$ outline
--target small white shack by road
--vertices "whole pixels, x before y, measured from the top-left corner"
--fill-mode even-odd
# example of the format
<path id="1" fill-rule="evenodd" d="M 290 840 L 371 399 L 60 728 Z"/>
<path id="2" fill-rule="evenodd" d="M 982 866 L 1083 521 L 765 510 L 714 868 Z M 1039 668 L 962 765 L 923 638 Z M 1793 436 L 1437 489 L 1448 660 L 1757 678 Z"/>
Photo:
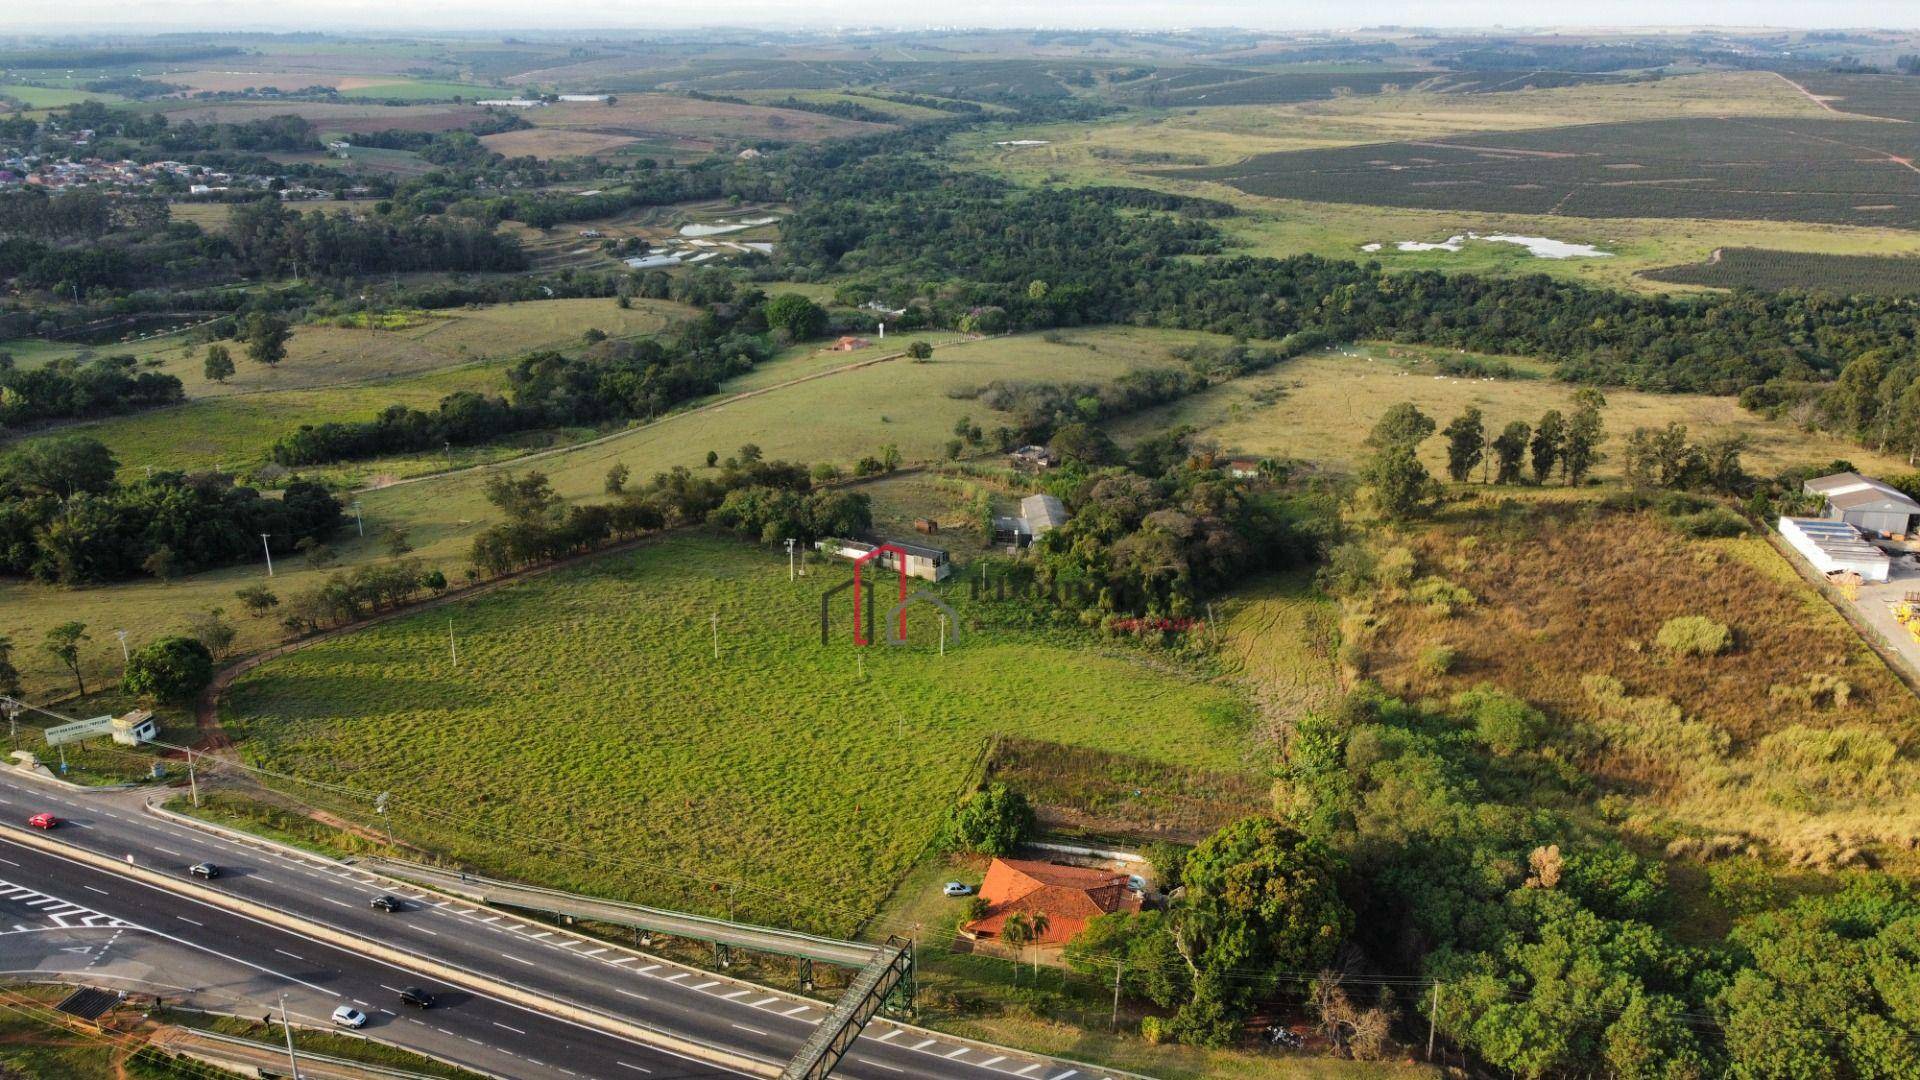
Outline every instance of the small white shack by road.
<path id="1" fill-rule="evenodd" d="M 1860 528 L 1846 521 L 1819 519 L 1782 517 L 1777 525 L 1782 537 L 1817 570 L 1824 575 L 1851 572 L 1868 582 L 1884 582 L 1890 579 L 1892 559 L 1887 553 L 1872 543 Z"/>

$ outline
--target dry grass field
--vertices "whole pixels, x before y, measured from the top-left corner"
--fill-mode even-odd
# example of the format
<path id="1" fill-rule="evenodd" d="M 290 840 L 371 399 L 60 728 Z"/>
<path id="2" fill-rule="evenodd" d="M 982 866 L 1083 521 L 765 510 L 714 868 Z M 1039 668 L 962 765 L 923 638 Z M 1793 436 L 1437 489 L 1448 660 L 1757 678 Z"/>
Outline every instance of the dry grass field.
<path id="1" fill-rule="evenodd" d="M 527 118 L 539 128 L 643 138 L 672 138 L 708 144 L 769 139 L 793 142 L 813 142 L 887 130 L 886 126 L 791 110 L 699 100 L 668 94 L 622 94 L 615 104 L 569 103 L 531 111 Z"/>
<path id="2" fill-rule="evenodd" d="M 1412 400 L 1442 425 L 1469 406 L 1478 406 L 1494 429 L 1515 419 L 1533 423 L 1547 408 L 1569 409 L 1574 386 L 1545 378 L 1499 380 L 1435 374 L 1431 350 L 1399 346 L 1367 345 L 1309 355 L 1260 375 L 1222 384 L 1192 397 L 1121 421 L 1114 432 L 1124 440 L 1136 439 L 1181 422 L 1198 426 L 1203 437 L 1232 453 L 1298 459 L 1339 469 L 1353 468 L 1365 455 L 1363 442 L 1372 425 L 1390 405 Z M 1696 438 L 1722 432 L 1744 433 L 1752 444 L 1744 459 L 1750 471 L 1765 473 L 1789 466 L 1847 459 L 1866 471 L 1904 472 L 1904 459 L 1885 456 L 1828 434 L 1804 432 L 1788 422 L 1768 420 L 1739 408 L 1733 398 L 1690 394 L 1660 394 L 1609 388 L 1605 422 L 1610 443 L 1616 445 L 1636 427 L 1685 422 Z M 1421 447 L 1423 459 L 1437 473 L 1444 465 L 1444 442 L 1436 437 Z M 1617 475 L 1618 459 L 1602 463 L 1598 476 Z"/>
<path id="3" fill-rule="evenodd" d="M 1797 577 L 1779 554 L 1761 539 L 1685 540 L 1647 514 L 1605 511 L 1590 503 L 1539 503 L 1506 514 L 1462 511 L 1403 542 L 1416 554 L 1416 573 L 1463 585 L 1475 599 L 1448 612 L 1418 601 L 1419 588 L 1388 593 L 1374 611 L 1375 631 L 1361 644 L 1367 670 L 1398 694 L 1443 695 L 1487 682 L 1523 697 L 1547 711 L 1583 768 L 1635 808 L 1642 828 L 1658 835 L 1755 838 L 1772 843 L 1781 855 L 1813 865 L 1866 842 L 1906 851 L 1920 835 L 1920 765 L 1912 757 L 1913 730 L 1920 704 L 1842 618 Z M 1700 615 L 1730 627 L 1734 644 L 1722 655 L 1682 656 L 1657 642 L 1668 619 Z M 1457 653 L 1451 673 L 1438 675 L 1417 658 L 1440 644 Z"/>
<path id="4" fill-rule="evenodd" d="M 625 310 L 608 298 L 531 301 L 415 314 L 402 329 L 368 329 L 330 324 L 302 324 L 294 328 L 287 359 L 272 368 L 248 361 L 241 346 L 227 341 L 239 370 L 224 384 L 211 383 L 203 377 L 204 348 L 181 341 L 156 352 L 163 362 L 160 369 L 181 379 L 190 398 L 209 398 L 361 383 L 403 377 L 481 360 L 511 357 L 529 351 L 575 345 L 587 328 L 598 328 L 614 338 L 656 333 L 672 320 L 686 316 L 689 309 L 669 301 L 637 299 Z"/>
<path id="5" fill-rule="evenodd" d="M 546 160 L 574 157 L 589 157 L 611 153 L 632 146 L 641 141 L 637 136 L 567 129 L 537 128 L 499 133 L 482 137 L 481 141 L 487 148 L 510 158 L 529 156 Z"/>
<path id="6" fill-rule="evenodd" d="M 486 110 L 473 105 L 433 104 L 391 106 L 387 105 L 291 101 L 287 102 L 231 102 L 212 104 L 185 102 L 168 106 L 166 111 L 170 121 L 191 121 L 197 123 L 240 123 L 272 116 L 293 115 L 307 119 L 323 131 L 349 134 L 392 129 L 414 131 L 441 131 L 461 128 L 486 115 Z"/>

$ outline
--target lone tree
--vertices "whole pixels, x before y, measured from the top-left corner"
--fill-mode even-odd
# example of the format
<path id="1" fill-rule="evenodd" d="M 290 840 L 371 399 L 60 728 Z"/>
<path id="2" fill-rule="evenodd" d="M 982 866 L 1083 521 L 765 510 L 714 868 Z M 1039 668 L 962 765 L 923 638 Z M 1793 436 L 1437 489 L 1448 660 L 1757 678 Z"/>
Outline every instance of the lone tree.
<path id="1" fill-rule="evenodd" d="M 191 637 L 171 636 L 155 641 L 141 648 L 129 660 L 122 686 L 126 691 L 142 698 L 164 702 L 182 702 L 190 699 L 211 682 L 213 675 L 213 657 L 206 644 Z"/>
<path id="2" fill-rule="evenodd" d="M 289 323 L 283 317 L 262 313 L 256 313 L 247 319 L 245 341 L 249 358 L 272 368 L 287 356 L 286 344 L 291 335 Z"/>
<path id="3" fill-rule="evenodd" d="M 263 586 L 251 585 L 238 590 L 235 595 L 249 614 L 255 617 L 263 617 L 279 604 L 279 597 Z"/>
<path id="4" fill-rule="evenodd" d="M 996 856 L 1009 855 L 1035 826 L 1035 814 L 1025 797 L 1001 783 L 994 783 L 972 794 L 955 808 L 949 823 L 950 835 L 957 846 L 967 851 Z"/>
<path id="5" fill-rule="evenodd" d="M 1511 484 L 1520 482 L 1523 475 L 1524 463 L 1532 431 L 1530 426 L 1523 421 L 1514 421 L 1509 423 L 1491 445 L 1495 456 L 1496 468 L 1496 483 Z"/>
<path id="6" fill-rule="evenodd" d="M 235 374 L 236 368 L 230 352 L 224 344 L 215 343 L 209 345 L 206 351 L 203 369 L 204 376 L 211 381 L 222 383 Z"/>
<path id="7" fill-rule="evenodd" d="M 1365 444 L 1377 450 L 1385 450 L 1396 447 L 1415 448 L 1436 430 L 1436 423 L 1411 402 L 1402 402 L 1392 406 L 1384 413 L 1371 430 Z"/>
<path id="8" fill-rule="evenodd" d="M 1604 395 L 1595 388 L 1583 387 L 1573 395 L 1576 409 L 1567 426 L 1564 448 L 1562 452 L 1562 465 L 1566 481 L 1570 485 L 1577 486 L 1584 483 L 1593 466 L 1605 458 L 1598 448 L 1604 437 L 1600 410 L 1607 404 Z"/>
<path id="9" fill-rule="evenodd" d="M 1322 844 L 1268 817 L 1250 817 L 1223 828 L 1194 849 L 1183 866 L 1185 899 L 1172 910 L 1175 939 L 1193 974 L 1192 997 L 1175 1019 L 1175 1032 L 1183 1041 L 1210 1046 L 1225 1046 L 1237 1038 L 1240 1020 L 1253 1005 L 1276 990 L 1278 972 L 1318 970 L 1328 964 L 1352 927 L 1352 916 L 1336 888 L 1334 858 Z"/>
<path id="10" fill-rule="evenodd" d="M 1444 432 L 1448 442 L 1448 475 L 1456 482 L 1465 482 L 1484 458 L 1486 440 L 1483 416 L 1479 408 L 1471 406 L 1447 425 Z"/>
<path id="11" fill-rule="evenodd" d="M 1429 472 L 1409 445 L 1395 445 L 1377 452 L 1363 468 L 1362 478 L 1371 488 L 1376 507 L 1386 516 L 1398 518 L 1417 516 L 1425 512 L 1434 494 L 1435 485 Z"/>
<path id="12" fill-rule="evenodd" d="M 1536 483 L 1545 483 L 1551 476 L 1560 460 L 1566 441 L 1566 423 L 1560 410 L 1551 409 L 1543 414 L 1533 432 L 1530 445 L 1530 463 Z"/>
<path id="13" fill-rule="evenodd" d="M 78 691 L 83 697 L 86 692 L 80 666 L 79 649 L 80 643 L 91 639 L 83 622 L 71 621 L 54 627 L 47 631 L 43 646 L 44 650 L 65 665 L 75 678 Z"/>
<path id="14" fill-rule="evenodd" d="M 933 355 L 933 348 L 930 343 L 923 341 L 913 341 L 907 348 L 907 355 L 911 358 L 917 360 L 927 360 Z"/>
<path id="15" fill-rule="evenodd" d="M 827 312 L 812 300 L 800 294 L 786 293 L 772 298 L 765 306 L 765 317 L 770 329 L 784 330 L 793 341 L 804 341 L 819 337 L 827 326 Z"/>

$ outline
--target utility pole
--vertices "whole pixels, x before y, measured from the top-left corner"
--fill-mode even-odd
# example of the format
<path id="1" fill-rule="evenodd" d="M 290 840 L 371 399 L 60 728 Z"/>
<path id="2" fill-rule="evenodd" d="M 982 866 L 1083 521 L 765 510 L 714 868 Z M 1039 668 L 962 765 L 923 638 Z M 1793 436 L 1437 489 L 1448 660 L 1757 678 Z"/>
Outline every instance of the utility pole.
<path id="1" fill-rule="evenodd" d="M 1436 982 L 1430 1006 L 1429 1021 L 1429 1034 L 1426 1051 L 1426 1060 L 1431 1062 L 1433 1057 L 1437 1024 L 1437 1014 L 1443 985 Z"/>
<path id="2" fill-rule="evenodd" d="M 387 836 L 387 841 L 390 848 L 394 846 L 391 818 L 388 811 L 390 792 L 383 792 L 376 796 L 375 803 L 376 812 L 382 817 Z"/>
<path id="3" fill-rule="evenodd" d="M 114 632 L 119 642 L 123 655 L 123 668 L 130 662 L 130 658 L 127 643 L 128 630 L 120 629 L 116 629 Z"/>
<path id="4" fill-rule="evenodd" d="M 280 1003 L 282 1018 L 283 1030 L 286 1039 L 290 1068 L 292 1072 L 292 1080 L 300 1080 L 301 1075 L 299 1069 L 293 1038 L 286 1008 L 284 995 L 280 995 Z"/>
<path id="5" fill-rule="evenodd" d="M 268 572 L 270 578 L 274 576 L 273 565 L 271 559 L 271 555 L 269 539 L 269 534 L 261 534 Z"/>
<path id="6" fill-rule="evenodd" d="M 199 802 L 193 750 L 189 747 L 186 752 L 189 772 L 190 792 L 192 804 L 196 809 L 200 806 Z"/>
<path id="7" fill-rule="evenodd" d="M 364 525 L 362 517 L 362 503 L 357 499 L 350 505 L 356 519 L 356 525 L 359 538 L 364 538 Z"/>
<path id="8" fill-rule="evenodd" d="M 719 615 L 716 613 L 711 616 L 713 639 L 713 659 L 717 661 L 719 659 L 718 640 L 718 627 Z"/>
<path id="9" fill-rule="evenodd" d="M 796 577 L 795 554 L 796 538 L 785 538 L 786 550 L 789 556 L 789 581 L 792 582 Z"/>
<path id="10" fill-rule="evenodd" d="M 448 622 L 450 654 L 453 667 L 458 665 L 457 645 L 454 634 L 453 618 L 449 616 Z"/>
<path id="11" fill-rule="evenodd" d="M 944 657 L 944 651 L 946 639 L 947 623 L 947 615 L 943 612 L 939 615 L 940 627 L 940 640 L 939 655 Z"/>
<path id="12" fill-rule="evenodd" d="M 1126 962 L 1122 960 L 1116 963 L 1113 990 L 1113 1001 L 1110 1025 L 1111 1030 L 1117 1031 L 1117 1018 L 1120 995 L 1122 973 Z"/>
<path id="13" fill-rule="evenodd" d="M 0 698 L 0 710 L 4 711 L 8 721 L 9 727 L 10 744 L 17 744 L 17 720 L 22 708 L 22 704 L 10 698 Z"/>

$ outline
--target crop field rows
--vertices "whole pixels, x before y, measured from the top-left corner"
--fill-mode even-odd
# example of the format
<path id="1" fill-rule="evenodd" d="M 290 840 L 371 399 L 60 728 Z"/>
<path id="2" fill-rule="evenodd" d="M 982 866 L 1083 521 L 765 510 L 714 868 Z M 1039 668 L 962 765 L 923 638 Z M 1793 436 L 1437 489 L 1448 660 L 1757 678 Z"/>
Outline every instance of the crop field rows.
<path id="1" fill-rule="evenodd" d="M 1161 172 L 1171 179 L 1220 181 L 1253 195 L 1410 208 L 1594 217 L 1772 219 L 1840 224 L 1912 227 L 1920 223 L 1920 126 L 1866 121 L 1697 118 L 1583 126 L 1270 154 L 1218 168 Z"/>
<path id="2" fill-rule="evenodd" d="M 1724 288 L 1748 288 L 1771 291 L 1790 289 L 1817 289 L 1844 295 L 1920 295 L 1920 259 L 1912 256 L 1845 255 L 1735 247 L 1717 249 L 1703 262 L 1663 268 L 1642 274 L 1647 278 L 1662 282 Z"/>

